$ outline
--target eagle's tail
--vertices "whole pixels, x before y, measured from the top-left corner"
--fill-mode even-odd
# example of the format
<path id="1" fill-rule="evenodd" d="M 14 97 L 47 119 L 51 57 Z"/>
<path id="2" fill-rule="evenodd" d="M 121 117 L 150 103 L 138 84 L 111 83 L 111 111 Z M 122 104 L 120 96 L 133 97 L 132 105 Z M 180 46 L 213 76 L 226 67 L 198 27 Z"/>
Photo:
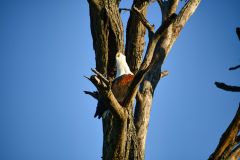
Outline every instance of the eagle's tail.
<path id="1" fill-rule="evenodd" d="M 103 116 L 104 112 L 108 109 L 104 103 L 104 99 L 103 98 L 99 98 L 98 103 L 96 108 L 96 112 L 95 113 L 94 118 L 98 117 L 99 120 L 102 116 Z"/>

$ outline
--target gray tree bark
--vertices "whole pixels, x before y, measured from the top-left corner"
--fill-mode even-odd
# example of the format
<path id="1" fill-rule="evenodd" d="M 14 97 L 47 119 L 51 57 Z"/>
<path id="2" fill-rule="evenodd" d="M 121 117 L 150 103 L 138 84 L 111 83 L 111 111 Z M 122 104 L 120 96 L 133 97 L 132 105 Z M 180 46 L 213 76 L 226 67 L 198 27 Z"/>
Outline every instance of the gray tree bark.
<path id="1" fill-rule="evenodd" d="M 177 16 L 176 11 L 179 0 L 171 0 L 165 1 L 161 0 L 157 0 L 162 12 L 162 25 L 155 31 L 153 26 L 146 19 L 147 7 L 151 4 L 149 0 L 134 0 L 130 12 L 130 16 L 127 24 L 126 35 L 126 45 L 124 50 L 124 31 L 121 19 L 119 6 L 120 0 L 88 0 L 90 13 L 91 26 L 91 30 L 96 61 L 96 70 L 93 70 L 95 74 L 88 79 L 95 85 L 98 90 L 98 94 L 87 92 L 86 93 L 96 98 L 105 98 L 105 103 L 111 111 L 110 115 L 102 119 L 103 129 L 103 153 L 102 158 L 105 160 L 144 160 L 145 145 L 153 97 L 155 89 L 161 77 L 165 76 L 167 72 L 161 72 L 161 68 L 173 44 L 176 40 L 180 32 L 190 17 L 198 7 L 200 0 L 188 0 Z M 123 106 L 118 103 L 111 90 L 111 81 L 114 77 L 116 72 L 115 65 L 115 56 L 118 51 L 126 54 L 128 64 L 135 75 L 132 83 L 127 94 Z M 149 42 L 147 48 L 143 61 L 142 57 L 145 45 L 144 37 L 147 29 L 148 31 Z M 136 97 L 136 105 L 134 108 L 134 101 Z"/>

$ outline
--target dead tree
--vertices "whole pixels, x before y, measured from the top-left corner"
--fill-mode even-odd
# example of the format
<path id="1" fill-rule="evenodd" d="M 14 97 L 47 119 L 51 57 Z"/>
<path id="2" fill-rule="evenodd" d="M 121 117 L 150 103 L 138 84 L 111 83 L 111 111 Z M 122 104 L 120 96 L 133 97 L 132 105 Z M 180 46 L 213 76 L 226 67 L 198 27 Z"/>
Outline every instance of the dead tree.
<path id="1" fill-rule="evenodd" d="M 150 24 L 146 18 L 147 9 L 149 5 L 155 1 L 149 0 L 134 0 L 131 9 L 120 9 L 119 6 L 120 0 L 88 0 L 90 13 L 91 30 L 96 61 L 96 69 L 91 70 L 96 74 L 88 78 L 96 87 L 99 92 L 85 92 L 97 99 L 104 98 L 106 104 L 109 108 L 112 114 L 102 119 L 103 127 L 103 145 L 102 158 L 105 160 L 144 160 L 145 145 L 154 91 L 159 81 L 167 72 L 161 72 L 162 65 L 183 27 L 197 8 L 201 0 L 188 0 L 177 15 L 176 12 L 180 0 L 156 0 L 161 9 L 162 21 L 160 27 L 155 30 L 153 25 Z M 131 70 L 135 75 L 124 101 L 124 105 L 120 105 L 114 96 L 111 90 L 111 82 L 115 75 L 115 56 L 118 51 L 126 54 L 128 64 Z M 126 10 L 130 11 L 130 16 L 128 20 L 126 31 L 126 44 L 124 47 L 124 31 L 120 14 L 120 10 Z M 144 37 L 147 29 L 149 42 L 148 41 L 146 52 L 144 53 L 145 42 Z M 136 105 L 134 108 L 134 101 L 136 98 Z"/>
<path id="2" fill-rule="evenodd" d="M 240 103 L 239 106 L 235 116 L 230 124 L 226 130 L 223 134 L 216 149 L 215 150 L 211 155 L 209 158 L 209 160 L 238 160 L 239 157 L 240 159 L 240 138 L 239 134 L 240 128 Z M 224 83 L 220 82 L 215 82 L 216 87 L 226 91 L 236 92 L 240 92 L 240 87 L 238 86 L 234 86 L 228 85 Z M 240 41 L 240 28 L 237 28 L 236 31 L 237 35 Z M 239 68 L 240 68 L 240 65 L 237 65 L 237 66 L 229 68 L 229 70 L 235 70 Z"/>

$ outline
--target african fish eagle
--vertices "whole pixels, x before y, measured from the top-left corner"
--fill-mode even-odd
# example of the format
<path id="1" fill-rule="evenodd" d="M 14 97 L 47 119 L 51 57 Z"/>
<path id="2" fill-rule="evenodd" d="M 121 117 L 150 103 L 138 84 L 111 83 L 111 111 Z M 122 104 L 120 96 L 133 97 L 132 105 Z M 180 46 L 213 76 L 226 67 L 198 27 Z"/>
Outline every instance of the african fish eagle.
<path id="1" fill-rule="evenodd" d="M 116 55 L 116 62 L 117 72 L 116 77 L 113 81 L 112 84 L 112 91 L 115 97 L 121 105 L 122 105 L 126 95 L 129 87 L 133 79 L 134 75 L 130 70 L 130 69 L 126 61 L 126 56 L 120 52 L 119 51 Z M 104 105 L 104 99 L 100 98 L 98 101 L 96 112 L 94 116 L 99 118 L 104 117 L 105 113 L 109 112 L 107 107 L 108 106 Z"/>

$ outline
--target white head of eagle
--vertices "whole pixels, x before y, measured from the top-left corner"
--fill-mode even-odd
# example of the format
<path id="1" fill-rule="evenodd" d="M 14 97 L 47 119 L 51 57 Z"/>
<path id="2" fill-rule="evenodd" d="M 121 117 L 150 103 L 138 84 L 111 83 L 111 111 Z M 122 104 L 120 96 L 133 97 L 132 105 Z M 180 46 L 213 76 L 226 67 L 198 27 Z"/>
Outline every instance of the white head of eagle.
<path id="1" fill-rule="evenodd" d="M 129 67 L 126 61 L 126 56 L 121 53 L 122 52 L 117 52 L 116 57 L 116 63 L 117 71 L 116 78 L 117 78 L 125 74 L 129 74 L 133 75 L 133 73 L 131 72 Z"/>
<path id="2" fill-rule="evenodd" d="M 114 95 L 118 102 L 122 105 L 124 101 L 126 95 L 128 91 L 128 89 L 134 77 L 134 74 L 131 72 L 129 67 L 126 61 L 126 57 L 120 52 L 119 51 L 116 55 L 116 63 L 117 71 L 116 78 L 113 80 L 111 89 Z M 95 117 L 101 118 L 102 117 L 106 117 L 107 114 L 108 116 L 109 111 L 107 105 L 106 103 L 105 105 L 104 99 L 100 99 L 99 98 L 96 112 L 94 116 Z"/>

